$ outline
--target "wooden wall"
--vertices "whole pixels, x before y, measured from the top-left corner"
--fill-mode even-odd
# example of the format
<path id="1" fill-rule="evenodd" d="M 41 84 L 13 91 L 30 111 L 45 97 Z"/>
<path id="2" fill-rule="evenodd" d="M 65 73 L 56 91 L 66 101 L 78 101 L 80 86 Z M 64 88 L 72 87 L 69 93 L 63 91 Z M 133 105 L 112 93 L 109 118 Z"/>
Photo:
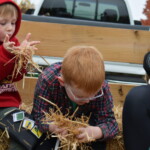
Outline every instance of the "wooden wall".
<path id="1" fill-rule="evenodd" d="M 39 49 L 37 54 L 39 54 L 43 56 L 56 56 L 63 57 L 66 50 L 72 46 L 77 45 L 83 45 L 83 44 L 95 46 L 101 51 L 106 61 L 126 62 L 133 63 L 142 63 L 143 57 L 146 52 L 149 51 L 150 47 L 150 33 L 149 31 L 122 29 L 110 28 L 90 26 L 70 25 L 50 23 L 32 22 L 27 21 L 23 21 L 21 27 L 21 29 L 19 33 L 19 39 L 23 39 L 25 37 L 26 33 L 31 32 L 32 34 L 32 40 L 40 40 L 42 44 L 38 45 Z"/>
<path id="2" fill-rule="evenodd" d="M 31 104 L 33 102 L 34 90 L 37 80 L 37 78 L 27 78 L 29 77 L 25 78 L 24 80 L 20 81 L 16 84 L 19 91 L 21 95 L 21 97 L 24 103 L 27 104 Z M 116 105 L 120 105 L 122 106 L 124 102 L 126 95 L 130 89 L 136 86 L 137 85 L 130 85 L 114 83 L 109 83 L 111 92 L 112 92 L 112 95 L 114 100 L 114 104 Z"/>

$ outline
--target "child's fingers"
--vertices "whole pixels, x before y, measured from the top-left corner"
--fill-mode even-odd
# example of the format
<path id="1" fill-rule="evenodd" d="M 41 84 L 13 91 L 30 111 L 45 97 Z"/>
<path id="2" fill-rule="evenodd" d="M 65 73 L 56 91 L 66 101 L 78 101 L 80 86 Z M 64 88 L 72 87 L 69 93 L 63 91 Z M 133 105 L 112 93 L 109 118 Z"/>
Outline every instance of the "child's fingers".
<path id="1" fill-rule="evenodd" d="M 14 49 L 14 47 L 15 43 L 13 42 L 7 42 L 3 44 L 4 48 L 8 50 L 9 51 L 15 50 Z"/>
<path id="2" fill-rule="evenodd" d="M 13 42 L 9 42 L 9 46 L 12 47 L 16 44 Z"/>
<path id="3" fill-rule="evenodd" d="M 61 134 L 63 136 L 64 136 L 68 134 L 68 131 L 67 130 L 63 130 Z"/>
<path id="4" fill-rule="evenodd" d="M 77 136 L 78 139 L 83 139 L 85 135 L 84 134 L 85 131 L 84 128 L 80 128 L 77 130 L 81 133 L 78 135 Z"/>
<path id="5" fill-rule="evenodd" d="M 76 137 L 80 140 L 82 139 L 86 136 L 85 135 L 83 132 L 82 134 L 80 134 Z"/>
<path id="6" fill-rule="evenodd" d="M 14 46 L 13 49 L 16 50 L 21 50 L 21 48 L 17 46 Z"/>
<path id="7" fill-rule="evenodd" d="M 38 50 L 35 46 L 34 49 L 34 51 L 37 51 Z"/>
<path id="8" fill-rule="evenodd" d="M 33 46 L 40 43 L 40 41 L 31 41 L 30 44 L 30 46 Z"/>
<path id="9" fill-rule="evenodd" d="M 27 33 L 26 38 L 25 36 L 25 40 L 29 41 L 30 37 L 31 37 L 31 33 Z"/>
<path id="10" fill-rule="evenodd" d="M 9 41 L 9 37 L 7 33 L 4 39 L 4 43 L 10 42 Z"/>
<path id="11" fill-rule="evenodd" d="M 62 128 L 56 128 L 55 133 L 60 134 L 65 130 Z"/>
<path id="12" fill-rule="evenodd" d="M 84 133 L 85 132 L 85 128 L 78 128 L 78 130 L 80 133 Z"/>

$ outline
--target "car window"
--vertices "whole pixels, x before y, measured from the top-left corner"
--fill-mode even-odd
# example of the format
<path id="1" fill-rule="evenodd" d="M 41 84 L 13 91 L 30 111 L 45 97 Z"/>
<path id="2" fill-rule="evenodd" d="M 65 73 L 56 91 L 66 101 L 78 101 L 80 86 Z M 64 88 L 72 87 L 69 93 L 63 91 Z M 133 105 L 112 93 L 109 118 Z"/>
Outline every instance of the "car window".
<path id="1" fill-rule="evenodd" d="M 44 1 L 38 15 L 52 16 L 61 17 L 71 18 L 78 19 L 91 20 L 107 22 L 119 23 L 123 23 L 128 24 L 130 23 L 129 19 L 129 15 L 124 1 L 118 0 L 44 0 Z"/>
<path id="2" fill-rule="evenodd" d="M 77 0 L 75 1 L 74 12 L 73 17 L 75 18 L 84 19 L 95 20 L 96 6 L 96 1 L 98 0 Z"/>
<path id="3" fill-rule="evenodd" d="M 62 17 L 71 17 L 71 13 L 70 15 L 69 11 L 71 12 L 72 9 L 68 7 L 68 10 L 67 7 L 65 0 L 45 0 L 43 3 L 39 13 L 39 15 L 53 16 Z"/>
<path id="4" fill-rule="evenodd" d="M 97 16 L 97 20 L 107 22 L 122 23 L 130 24 L 129 23 L 129 15 L 127 9 L 127 8 L 124 1 L 116 0 L 98 0 L 98 7 Z"/>

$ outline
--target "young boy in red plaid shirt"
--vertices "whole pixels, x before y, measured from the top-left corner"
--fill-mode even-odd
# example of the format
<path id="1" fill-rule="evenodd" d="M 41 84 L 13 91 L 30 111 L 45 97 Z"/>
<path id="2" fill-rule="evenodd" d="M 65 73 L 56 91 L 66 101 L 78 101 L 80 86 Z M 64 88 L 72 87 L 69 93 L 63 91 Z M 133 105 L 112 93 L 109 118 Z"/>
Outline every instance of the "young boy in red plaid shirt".
<path id="1" fill-rule="evenodd" d="M 75 117 L 80 117 L 83 115 L 88 116 L 92 115 L 89 120 L 89 126 L 84 128 L 79 128 L 80 134 L 76 136 L 79 142 L 84 142 L 89 143 L 93 150 L 106 150 L 106 140 L 115 136 L 118 132 L 118 126 L 116 121 L 112 110 L 113 106 L 113 101 L 112 96 L 110 92 L 108 84 L 105 80 L 104 62 L 101 54 L 95 47 L 89 46 L 75 46 L 68 50 L 64 58 L 63 62 L 53 64 L 45 69 L 38 79 L 37 84 L 35 90 L 34 100 L 34 104 L 32 114 L 39 128 L 46 136 L 46 132 L 60 134 L 64 137 L 67 133 L 67 130 L 64 128 L 59 128 L 54 122 L 53 124 L 42 122 L 42 118 L 44 117 L 44 112 L 49 112 L 49 109 L 54 107 L 39 97 L 41 96 L 56 104 L 60 109 L 63 114 L 68 114 L 68 108 L 71 116 L 76 108 L 79 107 L 78 111 L 76 112 Z M 43 140 L 44 136 L 37 146 L 35 150 L 49 149 L 53 149 L 55 146 L 56 138 L 51 138 L 47 140 Z M 90 142 L 88 136 L 95 140 L 95 142 Z"/>

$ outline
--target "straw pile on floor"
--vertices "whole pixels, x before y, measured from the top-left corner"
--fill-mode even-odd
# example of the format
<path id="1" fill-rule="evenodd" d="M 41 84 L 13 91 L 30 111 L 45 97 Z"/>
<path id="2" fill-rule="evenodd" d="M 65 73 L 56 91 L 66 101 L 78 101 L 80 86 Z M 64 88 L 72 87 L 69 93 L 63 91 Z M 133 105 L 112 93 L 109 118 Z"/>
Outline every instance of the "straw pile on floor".
<path id="1" fill-rule="evenodd" d="M 115 138 L 108 141 L 107 144 L 107 150 L 124 150 L 124 148 L 125 150 L 123 141 L 122 128 L 122 111 L 123 107 L 118 105 L 119 106 L 115 106 L 114 109 L 115 116 L 119 127 L 119 133 Z"/>
<path id="2" fill-rule="evenodd" d="M 4 131 L 0 130 L 0 150 L 7 150 L 9 145 L 9 139 L 10 141 L 9 136 L 6 130 Z"/>
<path id="3" fill-rule="evenodd" d="M 83 127 L 87 126 L 89 118 L 84 117 L 78 118 L 76 118 L 73 122 L 72 119 L 73 115 L 74 117 L 75 111 L 74 113 L 71 117 L 65 116 L 62 115 L 59 109 L 55 112 L 52 109 L 49 114 L 45 114 L 46 116 L 46 122 L 48 119 L 53 120 L 58 124 L 59 124 L 59 126 L 67 127 L 70 134 L 65 138 L 63 138 L 59 135 L 54 135 L 59 138 L 61 142 L 61 146 L 62 150 L 76 150 L 78 146 L 79 148 L 80 146 L 80 150 L 91 150 L 91 147 L 84 146 L 86 145 L 84 144 L 79 144 L 75 137 L 76 133 L 77 135 L 78 133 L 76 129 L 79 127 Z M 108 141 L 107 144 L 107 150 L 124 150 L 124 147 L 122 135 L 122 106 L 115 106 L 114 109 L 115 114 L 119 127 L 120 132 L 119 133 L 115 138 Z M 2 132 L 0 129 L 0 150 L 7 150 L 7 149 L 9 145 L 9 140 L 7 136 L 6 132 Z M 31 114 L 32 104 L 30 106 L 25 104 L 22 104 L 20 108 L 21 109 L 29 111 L 27 112 Z M 57 107 L 56 104 L 55 106 Z M 44 119 L 43 121 L 45 121 Z"/>
<path id="4" fill-rule="evenodd" d="M 27 105 L 24 103 L 21 104 L 19 109 L 23 110 L 29 114 L 31 114 L 32 109 L 33 105 L 33 103 Z"/>

